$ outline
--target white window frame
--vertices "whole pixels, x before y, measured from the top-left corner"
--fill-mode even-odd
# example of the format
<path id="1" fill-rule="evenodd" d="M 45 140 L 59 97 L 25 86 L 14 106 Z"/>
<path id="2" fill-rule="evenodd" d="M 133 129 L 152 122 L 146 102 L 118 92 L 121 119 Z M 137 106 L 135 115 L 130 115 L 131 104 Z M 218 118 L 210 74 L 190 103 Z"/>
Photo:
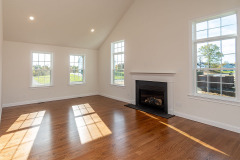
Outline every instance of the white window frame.
<path id="1" fill-rule="evenodd" d="M 86 82 L 86 77 L 85 79 L 86 71 L 86 67 L 85 69 L 86 63 L 86 55 L 84 54 L 70 54 L 69 57 L 69 75 L 68 73 L 69 81 L 69 85 L 79 85 L 87 83 Z M 71 64 L 70 60 L 70 56 L 79 56 L 83 57 L 83 81 L 73 82 L 70 81 L 70 75 L 71 71 L 70 62 Z"/>
<path id="2" fill-rule="evenodd" d="M 31 82 L 30 80 L 31 84 L 30 87 L 35 88 L 39 88 L 52 87 L 53 85 L 53 52 L 37 51 L 31 51 L 31 57 L 30 55 L 31 59 L 31 75 L 30 73 Z M 50 64 L 51 62 L 51 66 L 50 69 L 51 71 L 50 74 L 51 72 L 50 77 L 50 84 L 48 85 L 33 85 L 33 68 L 32 70 L 33 66 L 33 55 L 34 53 L 43 54 L 49 54 L 51 59 Z"/>
<path id="3" fill-rule="evenodd" d="M 190 53 L 190 82 L 191 82 L 189 87 L 190 91 L 189 96 L 194 98 L 217 102 L 230 104 L 239 105 L 240 99 L 240 81 L 239 83 L 240 75 L 240 63 L 238 62 L 240 59 L 240 11 L 239 9 L 237 10 L 224 12 L 203 18 L 192 20 L 190 23 L 190 49 L 189 47 Z M 201 94 L 197 93 L 196 88 L 196 81 L 197 83 L 196 76 L 196 64 L 197 66 L 196 57 L 196 48 L 195 44 L 201 42 L 211 41 L 218 40 L 226 39 L 230 39 L 235 37 L 236 41 L 236 63 L 235 72 L 236 76 L 235 85 L 236 89 L 235 92 L 236 96 L 234 97 L 214 96 L 216 95 Z M 213 19 L 222 17 L 226 16 L 236 14 L 237 16 L 237 34 L 231 35 L 208 38 L 197 40 L 196 39 L 196 32 L 195 28 L 196 24 L 197 23 Z M 238 102 L 236 103 L 227 103 L 229 102 Z"/>
<path id="4" fill-rule="evenodd" d="M 111 85 L 123 87 L 125 86 L 125 41 L 123 40 L 119 40 L 121 41 L 116 41 L 111 43 Z M 120 55 L 118 54 L 123 54 L 124 56 L 124 68 L 123 70 L 124 74 L 123 85 L 115 83 L 114 82 L 114 76 L 113 71 L 114 73 L 113 69 L 114 71 L 114 55 Z M 118 43 L 122 43 L 120 42 L 124 42 L 124 50 L 123 52 L 119 52 L 115 53 L 114 50 L 114 44 Z"/>

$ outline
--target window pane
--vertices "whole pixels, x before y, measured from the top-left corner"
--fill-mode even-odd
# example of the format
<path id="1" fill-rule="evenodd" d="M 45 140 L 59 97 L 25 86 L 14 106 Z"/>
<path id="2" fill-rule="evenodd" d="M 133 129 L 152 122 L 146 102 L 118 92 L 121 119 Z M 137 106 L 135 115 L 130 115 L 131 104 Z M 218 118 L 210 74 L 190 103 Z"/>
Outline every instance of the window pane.
<path id="1" fill-rule="evenodd" d="M 235 24 L 236 24 L 236 18 L 237 20 L 236 15 L 236 14 L 228 16 L 222 18 L 222 26 L 230 25 Z"/>
<path id="2" fill-rule="evenodd" d="M 210 29 L 209 32 L 209 37 L 213 37 L 220 36 L 220 28 L 216 28 L 214 29 Z"/>
<path id="3" fill-rule="evenodd" d="M 114 76 L 113 79 L 115 84 L 122 85 L 124 84 L 124 74 L 123 70 L 114 70 L 113 72 Z"/>
<path id="4" fill-rule="evenodd" d="M 208 75 L 208 82 L 220 82 L 221 80 L 221 70 L 209 70 Z"/>
<path id="5" fill-rule="evenodd" d="M 196 24 L 196 30 L 198 31 L 202 30 L 206 30 L 207 28 L 207 21 L 199 23 Z"/>
<path id="6" fill-rule="evenodd" d="M 235 97 L 235 70 L 223 70 L 222 73 L 222 95 L 225 96 L 231 97 Z"/>
<path id="7" fill-rule="evenodd" d="M 216 56 L 214 57 L 210 57 L 209 64 L 209 68 L 221 68 L 221 57 Z"/>
<path id="8" fill-rule="evenodd" d="M 222 95 L 225 96 L 231 97 L 235 97 L 235 84 L 222 84 Z"/>
<path id="9" fill-rule="evenodd" d="M 33 53 L 33 61 L 38 61 L 38 54 L 37 53 Z"/>
<path id="10" fill-rule="evenodd" d="M 74 56 L 74 62 L 77 63 L 79 62 L 79 56 Z"/>
<path id="11" fill-rule="evenodd" d="M 74 61 L 74 56 L 70 56 L 70 63 L 73 63 Z"/>
<path id="12" fill-rule="evenodd" d="M 232 25 L 228 26 L 222 27 L 222 35 L 236 34 L 237 29 L 236 25 Z"/>
<path id="13" fill-rule="evenodd" d="M 197 39 L 200 39 L 207 38 L 207 30 L 203 30 L 205 31 L 198 31 L 197 34 Z"/>
<path id="14" fill-rule="evenodd" d="M 235 83 L 235 70 L 223 70 L 222 73 L 222 83 Z"/>
<path id="15" fill-rule="evenodd" d="M 70 63 L 70 68 L 73 68 L 74 64 L 75 63 Z"/>
<path id="16" fill-rule="evenodd" d="M 203 93 L 207 92 L 207 83 L 205 82 L 197 82 L 197 93 Z"/>
<path id="17" fill-rule="evenodd" d="M 217 19 L 216 19 L 208 21 L 209 28 L 215 28 L 220 27 L 220 18 L 219 18 Z"/>
<path id="18" fill-rule="evenodd" d="M 220 93 L 220 83 L 208 83 L 208 91 L 210 95 L 220 95 L 221 91 Z"/>
<path id="19" fill-rule="evenodd" d="M 118 47 L 121 47 L 121 43 L 118 43 Z"/>
<path id="20" fill-rule="evenodd" d="M 121 62 L 122 60 L 122 55 L 121 54 L 117 55 L 118 57 L 118 62 Z"/>
<path id="21" fill-rule="evenodd" d="M 218 50 L 216 51 L 221 52 L 221 42 L 219 41 L 214 41 L 210 42 L 207 44 L 216 46 L 218 47 L 214 50 Z"/>
<path id="22" fill-rule="evenodd" d="M 236 48 L 235 39 L 230 39 L 226 40 L 223 40 L 222 43 L 222 50 L 223 54 L 236 53 Z"/>
<path id="23" fill-rule="evenodd" d="M 45 76 L 45 83 L 46 85 L 50 85 L 51 81 L 50 83 L 50 76 Z"/>
<path id="24" fill-rule="evenodd" d="M 44 60 L 43 62 L 39 62 L 40 67 L 43 67 L 44 65 Z"/>
<path id="25" fill-rule="evenodd" d="M 74 73 L 72 72 L 70 72 L 70 82 L 74 82 Z"/>
<path id="26" fill-rule="evenodd" d="M 33 64 L 33 68 L 37 69 L 39 65 L 38 62 L 33 62 L 32 66 Z"/>
<path id="27" fill-rule="evenodd" d="M 45 61 L 49 61 L 50 63 L 51 59 L 51 55 L 49 54 L 45 54 Z"/>
<path id="28" fill-rule="evenodd" d="M 203 56 L 198 56 L 197 61 L 197 68 L 208 68 L 208 63 L 207 59 Z"/>
<path id="29" fill-rule="evenodd" d="M 74 62 L 76 63 L 73 63 L 73 65 L 77 70 L 78 66 L 78 63 Z"/>
<path id="30" fill-rule="evenodd" d="M 197 54 L 198 56 L 202 55 L 202 52 L 200 52 L 200 49 L 204 46 L 208 44 L 206 43 L 198 43 L 197 46 Z"/>
<path id="31" fill-rule="evenodd" d="M 46 65 L 49 69 L 51 67 L 51 63 L 49 62 L 45 62 L 45 67 Z"/>
<path id="32" fill-rule="evenodd" d="M 197 72 L 197 81 L 206 82 L 207 82 L 207 71 L 202 71 L 204 70 L 200 71 L 202 70 L 198 71 Z"/>
<path id="33" fill-rule="evenodd" d="M 39 61 L 45 62 L 44 61 L 44 54 L 39 54 Z"/>
<path id="34" fill-rule="evenodd" d="M 222 59 L 222 68 L 235 68 L 236 57 L 235 54 L 226 54 L 228 55 L 224 55 Z"/>
<path id="35" fill-rule="evenodd" d="M 83 61 L 83 57 L 81 56 L 79 56 L 79 63 L 81 63 L 82 65 Z"/>

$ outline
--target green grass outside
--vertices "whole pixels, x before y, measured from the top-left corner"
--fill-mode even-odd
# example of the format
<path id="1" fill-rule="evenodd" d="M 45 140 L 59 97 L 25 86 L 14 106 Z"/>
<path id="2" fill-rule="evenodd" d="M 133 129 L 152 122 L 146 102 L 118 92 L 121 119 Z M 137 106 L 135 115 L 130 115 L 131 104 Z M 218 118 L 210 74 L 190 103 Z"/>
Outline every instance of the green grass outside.
<path id="1" fill-rule="evenodd" d="M 114 75 L 114 79 L 117 80 L 123 80 L 124 78 L 124 72 L 115 72 Z"/>
<path id="2" fill-rule="evenodd" d="M 38 76 L 34 77 L 34 80 L 40 84 L 50 84 L 50 75 L 46 75 L 48 76 Z"/>
<path id="3" fill-rule="evenodd" d="M 50 84 L 50 75 L 46 75 L 48 76 L 36 76 L 35 75 L 34 80 L 40 84 Z M 84 81 L 82 80 L 82 76 L 78 76 L 73 74 L 70 74 L 70 82 L 80 82 Z"/>
<path id="4" fill-rule="evenodd" d="M 117 80 L 123 80 L 124 78 L 124 76 L 114 76 L 114 79 Z"/>
<path id="5" fill-rule="evenodd" d="M 83 77 L 81 76 L 76 75 L 72 74 L 70 74 L 70 82 L 83 82 Z"/>

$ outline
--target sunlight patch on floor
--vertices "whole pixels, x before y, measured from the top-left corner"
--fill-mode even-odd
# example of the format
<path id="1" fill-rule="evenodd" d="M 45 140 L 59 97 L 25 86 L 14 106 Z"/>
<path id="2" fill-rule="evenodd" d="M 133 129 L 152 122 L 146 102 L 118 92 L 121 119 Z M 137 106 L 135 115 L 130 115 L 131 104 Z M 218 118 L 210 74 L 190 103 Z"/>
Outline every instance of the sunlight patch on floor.
<path id="1" fill-rule="evenodd" d="M 40 126 L 41 123 L 45 113 L 45 111 L 39 111 L 41 112 L 37 112 L 26 114 L 21 115 L 11 126 L 7 131 L 8 133 L 1 136 L 0 139 L 0 160 L 15 160 L 19 159 L 23 160 L 27 160 L 29 155 L 35 139 L 39 130 Z"/>
<path id="2" fill-rule="evenodd" d="M 19 117 L 11 126 L 7 131 L 8 132 L 20 129 L 28 128 L 28 127 L 40 125 L 42 121 L 43 117 L 45 113 L 45 111 L 41 111 L 39 112 L 35 112 L 27 114 L 24 114 Z"/>
<path id="3" fill-rule="evenodd" d="M 77 127 L 81 143 L 84 144 L 102 137 L 112 134 L 112 133 L 108 127 L 106 125 L 101 119 L 98 115 L 89 104 L 80 104 L 82 105 L 78 105 L 72 106 L 73 111 L 75 116 L 75 120 Z"/>
<path id="4" fill-rule="evenodd" d="M 194 137 L 183 131 L 182 131 L 179 129 L 169 124 L 165 123 L 161 121 L 158 121 L 162 124 L 172 129 L 188 138 L 200 144 L 205 147 L 220 153 L 225 155 L 228 156 L 229 156 L 229 155 L 222 151 L 217 149 L 217 148 L 214 147 Z M 142 111 L 138 111 L 148 116 L 157 120 L 161 120 L 160 119 L 152 115 Z"/>

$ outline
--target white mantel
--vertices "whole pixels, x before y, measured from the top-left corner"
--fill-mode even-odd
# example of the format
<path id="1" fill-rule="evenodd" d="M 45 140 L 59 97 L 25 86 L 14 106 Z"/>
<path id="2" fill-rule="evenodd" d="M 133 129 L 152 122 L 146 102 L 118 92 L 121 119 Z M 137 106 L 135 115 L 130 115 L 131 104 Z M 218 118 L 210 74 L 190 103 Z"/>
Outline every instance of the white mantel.
<path id="1" fill-rule="evenodd" d="M 138 80 L 152 81 L 161 82 L 167 82 L 168 88 L 168 113 L 170 114 L 174 114 L 174 106 L 175 104 L 174 99 L 174 95 L 175 87 L 174 89 L 175 84 L 175 80 L 176 72 L 149 72 L 137 71 L 133 71 L 131 72 L 130 72 L 132 80 L 131 81 L 131 94 L 132 104 L 135 104 L 136 96 L 135 90 L 136 92 L 136 86 L 135 81 Z"/>

